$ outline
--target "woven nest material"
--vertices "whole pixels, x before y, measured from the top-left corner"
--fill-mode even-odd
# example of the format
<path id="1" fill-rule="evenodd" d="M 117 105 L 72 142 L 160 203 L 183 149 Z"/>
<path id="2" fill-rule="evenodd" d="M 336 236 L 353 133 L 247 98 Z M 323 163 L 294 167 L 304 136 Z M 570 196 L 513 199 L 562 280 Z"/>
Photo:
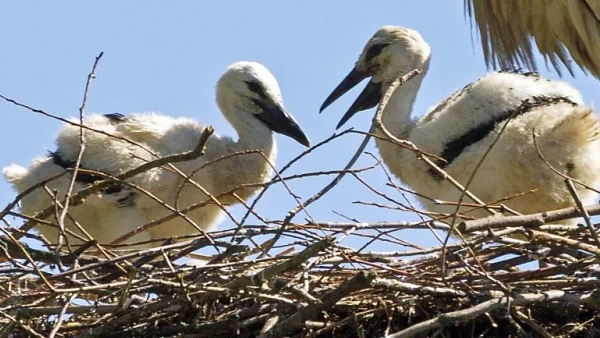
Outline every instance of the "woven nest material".
<path id="1" fill-rule="evenodd" d="M 446 246 L 445 255 L 441 247 L 403 252 L 362 252 L 336 244 L 335 237 L 345 233 L 368 236 L 374 231 L 400 231 L 425 224 L 323 224 L 246 227 L 232 237 L 250 239 L 280 232 L 295 239 L 293 243 L 273 246 L 279 255 L 264 254 L 273 241 L 254 247 L 228 242 L 235 230 L 211 233 L 212 241 L 221 251 L 202 267 L 172 263 L 189 252 L 212 246 L 211 241 L 201 238 L 127 254 L 110 259 L 74 254 L 63 254 L 59 258 L 63 266 L 51 265 L 58 260 L 54 252 L 32 249 L 19 242 L 2 239 L 4 257 L 12 257 L 1 265 L 0 333 L 21 336 L 46 336 L 54 331 L 63 336 L 184 336 L 197 337 L 227 336 L 264 337 L 299 336 L 306 337 L 429 336 L 436 332 L 447 337 L 534 336 L 594 337 L 600 334 L 600 303 L 598 259 L 600 250 L 581 229 L 575 227 L 561 235 L 549 233 L 557 225 L 543 225 L 532 228 L 516 227 L 508 229 L 529 236 L 530 242 L 524 244 L 498 233 L 486 232 L 470 237 L 466 242 Z M 542 257 L 553 265 L 538 269 L 519 270 L 516 266 Z M 320 238 L 315 233 L 327 233 L 331 236 Z M 445 259 L 444 279 L 441 268 Z"/>

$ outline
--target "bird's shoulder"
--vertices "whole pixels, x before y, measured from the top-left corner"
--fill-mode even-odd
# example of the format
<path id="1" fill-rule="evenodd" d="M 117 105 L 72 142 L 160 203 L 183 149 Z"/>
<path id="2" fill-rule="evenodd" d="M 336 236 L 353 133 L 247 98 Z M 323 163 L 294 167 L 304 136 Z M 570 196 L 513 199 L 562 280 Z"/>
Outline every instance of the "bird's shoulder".
<path id="1" fill-rule="evenodd" d="M 541 97 L 554 98 L 563 98 L 578 104 L 582 104 L 583 100 L 580 93 L 573 87 L 566 82 L 550 80 L 533 73 L 503 72 L 490 72 L 477 80 L 456 91 L 436 106 L 422 119 L 421 123 L 429 123 L 439 118 L 467 120 L 473 119 L 478 120 L 492 118 L 518 107 L 525 101 Z"/>

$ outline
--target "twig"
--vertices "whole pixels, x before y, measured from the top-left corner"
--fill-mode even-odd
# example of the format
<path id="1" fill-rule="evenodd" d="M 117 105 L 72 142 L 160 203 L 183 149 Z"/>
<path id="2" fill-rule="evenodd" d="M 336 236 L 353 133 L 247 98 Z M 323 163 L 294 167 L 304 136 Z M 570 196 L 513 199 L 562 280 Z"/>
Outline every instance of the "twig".
<path id="1" fill-rule="evenodd" d="M 73 294 L 66 300 L 59 313 L 56 321 L 51 332 L 50 333 L 48 337 L 51 338 L 55 337 L 58 332 L 58 331 L 63 323 L 64 317 L 67 310 L 67 309 L 74 298 L 76 298 L 76 294 Z"/>
<path id="2" fill-rule="evenodd" d="M 63 240 L 66 239 L 65 230 L 65 220 L 70 204 L 70 198 L 74 189 L 79 168 L 82 160 L 86 145 L 85 134 L 83 126 L 86 105 L 90 87 L 92 81 L 95 77 L 95 73 L 99 62 L 103 55 L 103 52 L 99 52 L 101 53 L 96 57 L 90 73 L 88 74 L 83 97 L 82 103 L 79 109 L 79 121 L 80 125 L 79 132 L 79 149 L 73 170 L 72 176 L 64 198 L 64 202 L 60 214 L 57 219 L 59 229 L 58 242 L 55 249 L 55 254 L 57 258 L 60 256 L 60 252 L 63 244 Z M 53 329 L 51 336 L 56 334 Z M 59 265 L 62 263 L 58 260 Z M 62 322 L 62 316 L 60 321 Z"/>
<path id="3" fill-rule="evenodd" d="M 496 298 L 476 305 L 466 309 L 445 313 L 432 319 L 413 325 L 408 328 L 388 336 L 388 338 L 409 338 L 438 328 L 456 324 L 471 320 L 485 313 L 498 309 L 506 307 L 509 301 L 513 306 L 518 306 L 527 305 L 533 303 L 560 301 L 571 302 L 579 298 L 568 294 L 563 291 L 553 290 L 537 294 L 522 294 L 509 297 Z M 580 295 L 579 300 L 585 299 L 585 295 Z"/>
<path id="4" fill-rule="evenodd" d="M 600 240 L 592 222 L 590 216 L 582 203 L 581 199 L 571 180 L 569 179 L 565 179 L 565 183 L 567 186 L 572 196 L 576 203 L 577 207 L 581 213 L 584 219 L 586 225 L 592 237 L 595 241 L 597 246 L 600 248 Z"/>
<path id="5" fill-rule="evenodd" d="M 538 227 L 546 223 L 554 222 L 577 217 L 581 217 L 582 213 L 578 207 L 570 207 L 561 209 L 522 216 L 490 216 L 468 221 L 464 221 L 458 224 L 457 229 L 466 233 L 488 229 L 508 227 L 521 227 L 533 228 Z M 584 207 L 591 216 L 600 214 L 600 204 L 589 206 Z"/>
<path id="6" fill-rule="evenodd" d="M 302 326 L 304 322 L 316 317 L 319 312 L 329 308 L 336 304 L 341 299 L 351 293 L 362 289 L 368 286 L 375 277 L 374 273 L 360 272 L 356 276 L 342 284 L 337 288 L 329 292 L 322 297 L 320 303 L 316 303 L 310 304 L 302 308 L 297 312 L 275 326 L 269 331 L 265 333 L 264 337 L 282 337 Z"/>

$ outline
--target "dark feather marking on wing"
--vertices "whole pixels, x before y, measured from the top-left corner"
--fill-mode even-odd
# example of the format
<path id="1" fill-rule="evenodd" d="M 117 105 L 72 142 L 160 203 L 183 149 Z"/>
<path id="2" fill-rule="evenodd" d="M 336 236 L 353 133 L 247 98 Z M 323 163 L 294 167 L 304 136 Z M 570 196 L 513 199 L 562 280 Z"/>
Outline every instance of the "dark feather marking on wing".
<path id="1" fill-rule="evenodd" d="M 517 117 L 525 114 L 536 108 L 563 102 L 569 103 L 574 106 L 578 105 L 566 97 L 548 97 L 542 96 L 540 97 L 534 97 L 525 100 L 515 109 L 505 111 L 494 119 L 483 123 L 470 130 L 464 134 L 452 140 L 446 144 L 440 156 L 448 162 L 438 161 L 436 164 L 442 169 L 448 166 L 468 147 L 480 141 L 488 135 L 501 123 L 512 117 Z M 433 178 L 439 181 L 443 180 L 443 176 L 430 167 L 429 172 Z"/>
<path id="2" fill-rule="evenodd" d="M 49 155 L 52 159 L 55 164 L 65 169 L 71 169 L 75 167 L 76 162 L 71 160 L 65 160 L 60 154 L 60 150 L 55 151 L 49 151 Z M 75 181 L 80 183 L 91 184 L 95 182 L 103 179 L 101 176 L 87 173 L 78 172 Z M 114 183 L 103 189 L 102 190 L 103 193 L 107 194 L 120 193 L 123 189 L 122 184 Z M 86 169 L 81 167 L 79 168 Z"/>
<path id="3" fill-rule="evenodd" d="M 111 122 L 115 123 L 119 123 L 127 121 L 127 117 L 123 114 L 119 113 L 111 113 L 102 115 L 111 120 Z"/>

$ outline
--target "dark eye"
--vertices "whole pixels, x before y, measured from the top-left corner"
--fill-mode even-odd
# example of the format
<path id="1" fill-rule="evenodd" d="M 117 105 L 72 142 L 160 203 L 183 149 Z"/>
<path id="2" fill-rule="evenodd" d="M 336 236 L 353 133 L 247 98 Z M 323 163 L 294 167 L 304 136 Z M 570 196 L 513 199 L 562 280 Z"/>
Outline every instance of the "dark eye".
<path id="1" fill-rule="evenodd" d="M 266 95 L 262 86 L 254 82 L 247 81 L 245 82 L 249 89 L 250 90 L 255 93 L 262 97 L 266 97 Z"/>
<path id="2" fill-rule="evenodd" d="M 387 45 L 388 44 L 375 44 L 369 48 L 366 54 L 365 59 L 366 62 L 370 62 L 374 57 L 378 56 L 381 52 Z"/>

